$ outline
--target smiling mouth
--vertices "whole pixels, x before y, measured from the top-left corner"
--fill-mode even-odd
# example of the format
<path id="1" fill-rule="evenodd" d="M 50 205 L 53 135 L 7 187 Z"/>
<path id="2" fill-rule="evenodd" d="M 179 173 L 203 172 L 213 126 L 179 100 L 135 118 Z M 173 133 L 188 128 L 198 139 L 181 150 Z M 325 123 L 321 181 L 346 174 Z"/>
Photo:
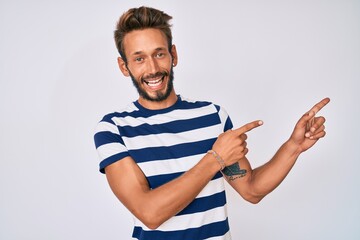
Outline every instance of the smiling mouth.
<path id="1" fill-rule="evenodd" d="M 153 88 L 158 86 L 161 85 L 164 80 L 164 77 L 166 76 L 162 76 L 162 77 L 158 79 L 152 80 L 148 81 L 150 80 L 143 80 L 148 86 Z"/>
<path id="2" fill-rule="evenodd" d="M 166 73 L 162 72 L 158 72 L 158 73 L 150 75 L 142 79 L 143 83 L 144 83 L 151 88 L 153 88 L 153 89 L 158 87 L 163 83 L 165 78 L 167 75 Z"/>

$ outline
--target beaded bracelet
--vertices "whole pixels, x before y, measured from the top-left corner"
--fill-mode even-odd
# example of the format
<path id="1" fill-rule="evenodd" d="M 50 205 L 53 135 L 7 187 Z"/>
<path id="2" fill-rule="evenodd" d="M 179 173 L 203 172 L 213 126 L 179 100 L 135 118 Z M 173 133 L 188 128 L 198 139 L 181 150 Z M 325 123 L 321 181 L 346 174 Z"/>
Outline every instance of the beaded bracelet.
<path id="1" fill-rule="evenodd" d="M 209 153 L 213 155 L 220 165 L 221 167 L 220 171 L 221 169 L 221 171 L 226 167 L 225 164 L 224 160 L 214 151 L 212 150 L 210 150 L 206 153 Z"/>

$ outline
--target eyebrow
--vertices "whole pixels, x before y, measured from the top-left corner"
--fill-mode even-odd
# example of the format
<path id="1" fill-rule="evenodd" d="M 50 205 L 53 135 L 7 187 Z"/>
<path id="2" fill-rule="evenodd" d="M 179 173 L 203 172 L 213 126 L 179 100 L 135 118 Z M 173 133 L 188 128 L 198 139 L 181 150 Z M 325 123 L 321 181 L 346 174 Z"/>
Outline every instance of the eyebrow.
<path id="1" fill-rule="evenodd" d="M 143 51 L 137 51 L 132 54 L 130 55 L 135 55 L 133 56 L 138 55 L 144 54 L 143 53 Z M 162 51 L 167 49 L 164 47 L 159 47 L 157 48 L 153 51 Z"/>

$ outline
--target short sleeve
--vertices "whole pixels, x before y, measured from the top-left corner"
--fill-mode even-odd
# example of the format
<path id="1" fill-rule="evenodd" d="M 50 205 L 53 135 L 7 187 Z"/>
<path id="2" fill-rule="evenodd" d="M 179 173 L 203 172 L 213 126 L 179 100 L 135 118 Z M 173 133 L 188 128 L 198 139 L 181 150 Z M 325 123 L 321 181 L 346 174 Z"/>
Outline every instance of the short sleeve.
<path id="1" fill-rule="evenodd" d="M 118 128 L 114 122 L 108 117 L 104 117 L 102 121 L 100 121 L 96 127 L 94 137 L 95 146 L 99 156 L 100 160 L 99 169 L 101 173 L 105 173 L 105 167 L 115 162 L 124 158 L 125 157 L 129 156 L 128 151 L 120 135 Z"/>
<path id="2" fill-rule="evenodd" d="M 226 132 L 228 130 L 233 128 L 233 125 L 230 117 L 227 112 L 224 108 L 217 105 L 215 105 L 218 112 L 219 117 L 221 122 L 223 126 L 223 131 Z"/>

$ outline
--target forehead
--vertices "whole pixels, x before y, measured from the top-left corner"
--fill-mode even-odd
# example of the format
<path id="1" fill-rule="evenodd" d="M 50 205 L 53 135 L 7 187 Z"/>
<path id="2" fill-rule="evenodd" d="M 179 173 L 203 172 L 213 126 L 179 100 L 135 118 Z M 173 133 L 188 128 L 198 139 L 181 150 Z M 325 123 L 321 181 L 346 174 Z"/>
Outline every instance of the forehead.
<path id="1" fill-rule="evenodd" d="M 132 31 L 126 34 L 124 38 L 123 44 L 126 56 L 128 56 L 140 53 L 150 53 L 158 49 L 168 49 L 167 43 L 167 39 L 165 35 L 161 30 L 157 29 L 149 28 L 150 29 L 136 30 Z"/>

